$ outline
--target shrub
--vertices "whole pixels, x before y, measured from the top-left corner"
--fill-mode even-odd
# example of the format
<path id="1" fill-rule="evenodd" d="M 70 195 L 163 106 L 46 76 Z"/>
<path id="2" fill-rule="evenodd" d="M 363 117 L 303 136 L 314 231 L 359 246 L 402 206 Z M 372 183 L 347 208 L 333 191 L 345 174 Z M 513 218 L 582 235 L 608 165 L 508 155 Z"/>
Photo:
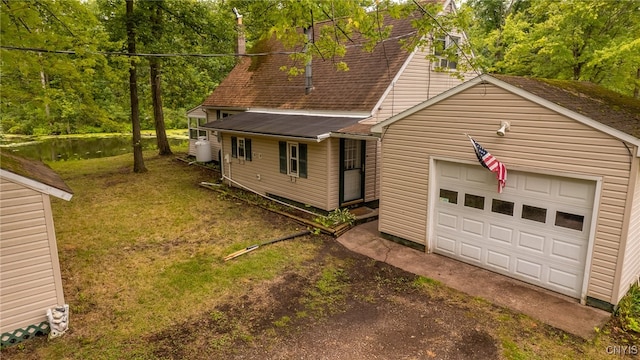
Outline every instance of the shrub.
<path id="1" fill-rule="evenodd" d="M 622 328 L 626 331 L 632 331 L 640 335 L 640 287 L 638 283 L 634 283 L 626 294 L 620 302 L 617 310 L 616 315 L 620 321 Z"/>
<path id="2" fill-rule="evenodd" d="M 314 221 L 326 227 L 331 227 L 346 223 L 350 225 L 355 221 L 356 217 L 348 209 L 345 208 L 341 209 L 336 209 L 331 212 L 325 216 L 321 216 L 314 219 Z"/>

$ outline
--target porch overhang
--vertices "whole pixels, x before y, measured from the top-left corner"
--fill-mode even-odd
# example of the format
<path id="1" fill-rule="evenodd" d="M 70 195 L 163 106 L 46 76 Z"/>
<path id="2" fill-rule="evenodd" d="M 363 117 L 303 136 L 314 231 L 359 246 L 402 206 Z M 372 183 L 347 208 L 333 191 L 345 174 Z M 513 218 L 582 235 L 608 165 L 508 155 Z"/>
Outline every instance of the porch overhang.
<path id="1" fill-rule="evenodd" d="M 297 114 L 288 114 L 253 112 L 243 112 L 210 122 L 201 127 L 222 132 L 237 134 L 292 139 L 303 141 L 313 141 L 320 142 L 332 136 L 336 132 L 347 127 L 355 125 L 366 117 L 336 116 L 309 115 Z"/>

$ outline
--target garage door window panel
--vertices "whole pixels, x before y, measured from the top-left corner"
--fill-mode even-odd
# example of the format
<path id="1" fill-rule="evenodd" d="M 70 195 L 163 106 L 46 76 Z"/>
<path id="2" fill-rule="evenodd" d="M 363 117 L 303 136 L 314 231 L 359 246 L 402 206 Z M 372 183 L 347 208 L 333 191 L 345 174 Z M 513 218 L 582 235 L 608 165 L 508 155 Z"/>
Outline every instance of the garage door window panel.
<path id="1" fill-rule="evenodd" d="M 457 204 L 458 194 L 458 192 L 444 189 L 440 189 L 440 201 L 446 203 Z"/>
<path id="2" fill-rule="evenodd" d="M 580 215 L 556 211 L 555 224 L 557 226 L 575 230 L 582 231 L 584 223 L 584 216 Z"/>
<path id="3" fill-rule="evenodd" d="M 491 211 L 495 213 L 498 213 L 506 215 L 513 216 L 514 208 L 514 204 L 513 202 L 505 201 L 497 199 L 492 199 L 492 207 Z"/>
<path id="4" fill-rule="evenodd" d="M 484 202 L 485 198 L 486 197 L 469 194 L 465 194 L 464 206 L 484 210 Z"/>
<path id="5" fill-rule="evenodd" d="M 547 209 L 543 208 L 536 207 L 528 205 L 523 205 L 522 210 L 522 218 L 538 222 L 545 223 L 546 219 Z"/>

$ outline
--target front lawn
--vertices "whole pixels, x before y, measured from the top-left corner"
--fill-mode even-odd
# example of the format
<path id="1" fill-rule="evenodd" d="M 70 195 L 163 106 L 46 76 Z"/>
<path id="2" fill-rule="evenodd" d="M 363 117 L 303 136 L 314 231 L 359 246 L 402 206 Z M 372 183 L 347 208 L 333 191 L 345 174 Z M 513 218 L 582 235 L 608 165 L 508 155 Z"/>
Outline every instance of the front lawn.
<path id="1" fill-rule="evenodd" d="M 386 316 L 399 324 L 415 323 L 433 330 L 472 335 L 486 345 L 484 354 L 510 359 L 553 358 L 611 358 L 606 352 L 607 346 L 630 345 L 638 338 L 626 336 L 634 330 L 614 325 L 602 329 L 595 339 L 585 342 L 534 320 L 453 291 L 433 282 L 351 253 L 326 235 L 310 235 L 269 245 L 228 262 L 222 260 L 226 255 L 245 247 L 301 231 L 306 227 L 287 218 L 198 186 L 203 181 L 214 183 L 213 172 L 149 152 L 145 152 L 146 174 L 132 174 L 132 155 L 50 164 L 75 192 L 72 201 L 52 200 L 66 303 L 70 305 L 70 331 L 61 338 L 49 341 L 43 336 L 2 350 L 2 359 L 125 359 L 246 357 L 250 355 L 287 358 L 282 351 L 297 355 L 315 339 L 358 324 L 356 318 L 344 320 L 356 311 L 363 321 L 373 321 L 366 316 Z M 419 348 L 417 343 L 414 358 L 438 358 L 435 348 Z M 412 334 L 405 336 L 396 325 L 399 342 L 406 341 L 405 350 L 411 350 Z M 434 319 L 429 311 L 451 309 L 444 320 Z M 338 339 L 349 348 L 358 339 L 344 336 Z M 637 321 L 637 312 L 624 314 L 627 325 Z M 447 335 L 452 349 L 464 344 Z M 412 304 L 424 309 L 423 315 L 416 317 Z M 630 311 L 637 311 L 637 296 L 630 301 Z M 374 331 L 386 329 L 387 323 L 377 323 L 381 328 Z M 320 331 L 305 340 L 310 331 Z"/>

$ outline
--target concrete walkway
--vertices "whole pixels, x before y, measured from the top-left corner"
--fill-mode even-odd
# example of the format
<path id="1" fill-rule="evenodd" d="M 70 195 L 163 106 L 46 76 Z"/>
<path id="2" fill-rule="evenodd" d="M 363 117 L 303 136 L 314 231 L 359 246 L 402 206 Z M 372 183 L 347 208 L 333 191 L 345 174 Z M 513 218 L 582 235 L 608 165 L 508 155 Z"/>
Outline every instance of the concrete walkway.
<path id="1" fill-rule="evenodd" d="M 509 308 L 532 317 L 552 326 L 585 339 L 591 339 L 595 334 L 594 327 L 602 327 L 612 315 L 605 311 L 580 304 L 574 299 L 501 275 L 436 254 L 429 254 L 383 239 L 377 230 L 377 220 L 354 227 L 338 238 L 339 242 L 351 250 L 402 269 L 406 271 L 440 281 L 445 285 L 475 297 L 480 297 L 494 304 Z"/>

